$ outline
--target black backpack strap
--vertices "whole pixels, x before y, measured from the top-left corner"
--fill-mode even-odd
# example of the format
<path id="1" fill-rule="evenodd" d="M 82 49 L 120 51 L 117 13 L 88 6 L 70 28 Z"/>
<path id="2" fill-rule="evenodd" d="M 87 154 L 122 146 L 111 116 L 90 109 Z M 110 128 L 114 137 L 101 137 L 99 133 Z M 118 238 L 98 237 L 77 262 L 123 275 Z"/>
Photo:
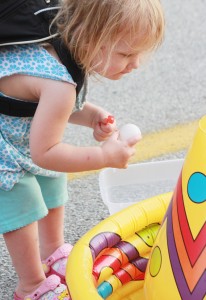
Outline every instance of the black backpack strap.
<path id="1" fill-rule="evenodd" d="M 85 78 L 85 74 L 81 66 L 76 63 L 71 54 L 63 43 L 60 39 L 61 38 L 56 38 L 51 41 L 51 42 L 60 59 L 64 66 L 65 66 L 72 77 L 75 83 L 77 83 L 76 92 L 77 90 L 77 95 L 78 95 L 84 83 Z"/>
<path id="2" fill-rule="evenodd" d="M 20 117 L 33 117 L 35 113 L 38 103 L 32 102 L 21 101 L 16 99 L 0 95 L 0 113 L 11 116 Z"/>

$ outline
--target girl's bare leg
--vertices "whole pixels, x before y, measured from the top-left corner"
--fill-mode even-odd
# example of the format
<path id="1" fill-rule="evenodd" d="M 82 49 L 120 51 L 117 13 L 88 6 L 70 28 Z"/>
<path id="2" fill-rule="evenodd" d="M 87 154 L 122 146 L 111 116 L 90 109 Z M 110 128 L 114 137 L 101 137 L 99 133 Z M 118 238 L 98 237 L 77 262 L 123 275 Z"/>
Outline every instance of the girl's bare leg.
<path id="1" fill-rule="evenodd" d="M 15 269 L 18 276 L 19 281 L 16 290 L 17 295 L 23 298 L 38 288 L 45 279 L 45 275 L 43 271 L 41 261 L 39 247 L 38 230 L 37 221 L 31 224 L 17 230 L 4 234 L 4 238 L 13 263 Z"/>
<path id="2" fill-rule="evenodd" d="M 45 218 L 41 219 L 38 223 L 39 229 L 39 235 L 40 247 L 41 259 L 44 260 L 49 256 L 56 250 L 61 246 L 64 244 L 64 206 L 63 206 L 52 209 L 50 209 L 48 214 Z"/>

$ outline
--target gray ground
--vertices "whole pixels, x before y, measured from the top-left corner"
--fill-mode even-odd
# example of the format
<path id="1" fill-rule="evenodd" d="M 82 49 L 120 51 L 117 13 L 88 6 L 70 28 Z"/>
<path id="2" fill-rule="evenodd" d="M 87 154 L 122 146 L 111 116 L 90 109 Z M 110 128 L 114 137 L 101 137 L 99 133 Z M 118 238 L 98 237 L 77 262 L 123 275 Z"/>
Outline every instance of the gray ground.
<path id="1" fill-rule="evenodd" d="M 129 75 L 118 82 L 112 82 L 105 80 L 98 82 L 91 81 L 90 101 L 102 105 L 114 114 L 120 126 L 128 122 L 137 124 L 141 129 L 143 134 L 163 129 L 177 124 L 190 122 L 199 118 L 205 114 L 206 108 L 206 94 L 205 90 L 206 82 L 206 58 L 205 54 L 206 44 L 206 21 L 205 14 L 206 0 L 176 0 L 172 1 L 162 0 L 165 10 L 167 27 L 165 41 L 163 45 L 150 61 L 133 74 Z M 65 229 L 66 239 L 73 244 L 85 233 L 96 224 L 109 215 L 108 211 L 101 199 L 98 183 L 98 173 L 72 181 L 69 184 L 71 199 L 67 206 L 66 213 L 66 224 Z M 12 300 L 16 280 L 16 276 L 2 238 L 0 236 L 0 300 Z M 83 145 L 94 144 L 91 132 L 87 129 L 69 126 L 66 131 L 64 139 L 77 145 Z M 184 157 L 185 151 L 170 155 L 157 159 Z"/>

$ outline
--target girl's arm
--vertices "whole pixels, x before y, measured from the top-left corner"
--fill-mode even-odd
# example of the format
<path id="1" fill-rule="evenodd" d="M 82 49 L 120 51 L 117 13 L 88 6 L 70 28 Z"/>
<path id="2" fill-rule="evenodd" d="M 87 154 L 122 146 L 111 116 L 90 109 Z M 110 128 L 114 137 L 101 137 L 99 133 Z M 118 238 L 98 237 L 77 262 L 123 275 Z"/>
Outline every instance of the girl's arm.
<path id="1" fill-rule="evenodd" d="M 71 114 L 75 103 L 76 95 L 75 88 L 71 84 L 45 79 L 36 78 L 36 84 L 38 84 L 38 92 L 40 96 L 39 104 L 32 123 L 30 138 L 30 146 L 32 159 L 35 163 L 43 168 L 63 172 L 74 172 L 99 169 L 106 167 L 113 167 L 122 168 L 126 167 L 128 160 L 134 153 L 134 149 L 133 147 L 136 142 L 134 139 L 129 142 L 118 141 L 118 134 L 116 133 L 100 146 L 88 147 L 78 147 L 68 144 L 62 142 L 63 135 L 69 118 Z"/>

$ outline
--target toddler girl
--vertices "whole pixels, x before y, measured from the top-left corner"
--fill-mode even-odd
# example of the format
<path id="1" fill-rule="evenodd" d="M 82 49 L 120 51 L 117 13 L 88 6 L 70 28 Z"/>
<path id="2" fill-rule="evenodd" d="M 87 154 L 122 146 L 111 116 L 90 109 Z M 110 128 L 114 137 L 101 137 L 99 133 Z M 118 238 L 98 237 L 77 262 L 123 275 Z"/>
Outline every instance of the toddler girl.
<path id="1" fill-rule="evenodd" d="M 65 284 L 65 265 L 72 246 L 65 242 L 63 233 L 64 213 L 64 205 L 67 200 L 67 180 L 66 173 L 100 169 L 105 167 L 126 168 L 129 159 L 134 153 L 135 138 L 125 141 L 119 140 L 115 122 L 107 110 L 85 101 L 88 76 L 98 74 L 112 80 L 117 80 L 134 69 L 138 68 L 141 56 L 157 48 L 163 39 L 164 21 L 161 4 L 158 0 L 63 0 L 58 14 L 53 23 L 57 28 L 59 37 L 46 45 L 37 44 L 0 47 L 0 93 L 6 97 L 6 104 L 17 101 L 20 106 L 25 102 L 36 107 L 34 115 L 19 114 L 14 110 L 6 110 L 0 116 L 0 231 L 3 235 L 15 269 L 18 276 L 18 282 L 13 299 L 70 299 Z M 98 141 L 105 141 L 96 147 L 78 147 L 61 141 L 68 122 L 92 128 L 94 137 Z M 60 57 L 69 64 L 66 68 Z"/>

